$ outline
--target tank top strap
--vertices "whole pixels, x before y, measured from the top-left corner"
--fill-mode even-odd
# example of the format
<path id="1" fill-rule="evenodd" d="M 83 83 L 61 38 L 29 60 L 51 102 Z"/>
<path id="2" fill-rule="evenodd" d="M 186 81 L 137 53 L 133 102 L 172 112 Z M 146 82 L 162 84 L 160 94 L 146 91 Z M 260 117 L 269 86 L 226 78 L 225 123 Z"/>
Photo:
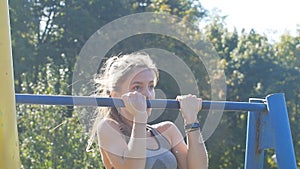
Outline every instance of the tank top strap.
<path id="1" fill-rule="evenodd" d="M 149 125 L 146 126 L 146 127 L 152 134 L 157 140 L 159 145 L 160 145 L 161 148 L 165 148 L 170 150 L 171 148 L 171 146 L 168 140 L 160 133 L 159 132 L 158 130 Z"/>

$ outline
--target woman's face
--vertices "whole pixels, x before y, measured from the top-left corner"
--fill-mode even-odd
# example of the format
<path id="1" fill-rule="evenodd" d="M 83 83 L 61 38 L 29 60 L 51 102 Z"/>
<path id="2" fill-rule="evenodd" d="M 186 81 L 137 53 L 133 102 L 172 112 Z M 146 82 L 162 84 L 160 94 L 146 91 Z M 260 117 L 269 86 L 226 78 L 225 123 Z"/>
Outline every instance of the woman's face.
<path id="1" fill-rule="evenodd" d="M 131 92 L 136 91 L 142 94 L 147 98 L 145 99 L 154 99 L 155 97 L 155 93 L 154 89 L 156 81 L 155 73 L 151 70 L 150 69 L 146 69 L 141 71 L 133 77 L 128 86 L 128 91 Z"/>
<path id="2" fill-rule="evenodd" d="M 157 79 L 155 74 L 153 70 L 144 68 L 140 69 L 135 70 L 129 74 L 123 82 L 120 82 L 119 89 L 120 90 L 111 96 L 114 97 L 119 97 L 124 94 L 130 92 L 136 91 L 140 93 L 146 97 L 146 99 L 154 99 L 155 97 L 155 92 L 154 88 L 157 82 Z M 151 109 L 147 109 L 148 115 L 150 115 Z"/>

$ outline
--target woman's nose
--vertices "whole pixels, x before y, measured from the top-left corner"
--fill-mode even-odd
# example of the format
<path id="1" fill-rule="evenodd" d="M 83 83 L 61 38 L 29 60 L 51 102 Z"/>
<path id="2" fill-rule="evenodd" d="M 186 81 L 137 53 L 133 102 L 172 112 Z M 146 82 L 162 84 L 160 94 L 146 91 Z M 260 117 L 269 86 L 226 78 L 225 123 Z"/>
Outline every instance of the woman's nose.
<path id="1" fill-rule="evenodd" d="M 145 89 L 142 94 L 147 98 L 145 99 L 151 99 L 152 95 L 150 90 L 146 89 Z"/>

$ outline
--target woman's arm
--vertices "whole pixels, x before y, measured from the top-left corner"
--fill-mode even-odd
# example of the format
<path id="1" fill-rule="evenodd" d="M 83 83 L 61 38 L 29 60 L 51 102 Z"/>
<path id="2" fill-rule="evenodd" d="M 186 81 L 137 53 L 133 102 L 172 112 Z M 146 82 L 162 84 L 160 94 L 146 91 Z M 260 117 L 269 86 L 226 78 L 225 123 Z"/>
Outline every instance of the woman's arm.
<path id="1" fill-rule="evenodd" d="M 185 157 L 180 157 L 183 158 L 186 160 L 186 164 L 184 163 L 182 159 L 179 165 L 180 165 L 181 169 L 187 168 L 190 169 L 207 169 L 208 167 L 208 158 L 206 149 L 203 138 L 200 132 L 200 128 L 199 126 L 190 130 L 186 130 L 187 141 L 187 145 L 184 145 L 184 143 L 180 143 L 174 147 L 175 151 L 179 152 L 178 151 L 182 152 L 183 156 L 185 155 Z M 202 106 L 202 101 L 201 99 L 197 99 L 196 96 L 192 95 L 186 95 L 184 96 L 178 96 L 177 99 L 180 103 L 180 110 L 184 119 L 185 125 L 190 125 L 194 123 L 198 123 L 197 116 L 198 112 L 201 110 Z"/>
<path id="2" fill-rule="evenodd" d="M 188 143 L 186 144 L 183 137 L 181 133 L 175 124 L 171 122 L 162 122 L 159 127 L 158 125 L 157 127 L 158 131 L 164 135 L 169 141 L 172 147 L 171 151 L 175 155 L 178 165 L 179 169 L 200 169 L 204 168 L 204 169 L 208 168 L 208 162 L 206 149 L 204 143 L 198 142 L 199 139 L 198 134 L 199 134 L 201 138 L 201 135 L 199 131 L 192 131 L 196 133 L 195 134 L 191 132 L 187 133 L 187 137 Z"/>
<path id="3" fill-rule="evenodd" d="M 111 120 L 104 119 L 98 127 L 98 137 L 101 154 L 105 154 L 105 158 L 108 158 L 102 160 L 107 161 L 115 168 L 122 169 L 129 169 L 138 168 L 143 169 L 145 166 L 146 142 L 145 138 L 146 132 L 144 124 L 138 123 L 140 124 L 133 124 L 132 133 L 128 143 L 126 142 L 125 137 L 119 130 L 117 124 Z"/>
<path id="4" fill-rule="evenodd" d="M 207 152 L 203 138 L 201 133 L 200 130 L 195 130 L 186 133 L 187 139 L 187 156 L 188 168 L 191 169 L 200 168 L 207 169 L 208 167 L 208 161 Z"/>
<path id="5" fill-rule="evenodd" d="M 128 120 L 132 122 L 131 124 L 126 124 L 132 127 L 130 138 L 127 144 L 125 137 L 121 132 L 119 128 L 119 124 L 105 123 L 99 125 L 99 129 L 98 133 L 100 145 L 100 151 L 104 151 L 108 160 L 114 168 L 123 169 L 144 169 L 146 161 L 146 124 L 148 116 L 146 109 L 146 97 L 136 92 L 130 92 L 121 96 L 126 108 L 121 113 L 123 113 L 130 116 L 126 118 L 132 117 Z"/>

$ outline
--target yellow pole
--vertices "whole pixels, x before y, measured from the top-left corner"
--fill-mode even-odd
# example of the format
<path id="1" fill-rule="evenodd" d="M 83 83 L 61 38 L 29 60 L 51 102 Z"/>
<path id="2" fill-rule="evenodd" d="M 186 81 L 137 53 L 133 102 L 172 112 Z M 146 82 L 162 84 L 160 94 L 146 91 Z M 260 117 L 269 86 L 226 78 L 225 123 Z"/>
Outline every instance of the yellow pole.
<path id="1" fill-rule="evenodd" d="M 16 116 L 15 101 L 14 81 L 13 72 L 13 67 L 11 47 L 10 34 L 9 9 L 8 11 L 8 0 L 0 0 L 0 52 L 1 50 L 0 59 L 0 169 L 19 169 L 20 167 L 19 147 Z"/>

